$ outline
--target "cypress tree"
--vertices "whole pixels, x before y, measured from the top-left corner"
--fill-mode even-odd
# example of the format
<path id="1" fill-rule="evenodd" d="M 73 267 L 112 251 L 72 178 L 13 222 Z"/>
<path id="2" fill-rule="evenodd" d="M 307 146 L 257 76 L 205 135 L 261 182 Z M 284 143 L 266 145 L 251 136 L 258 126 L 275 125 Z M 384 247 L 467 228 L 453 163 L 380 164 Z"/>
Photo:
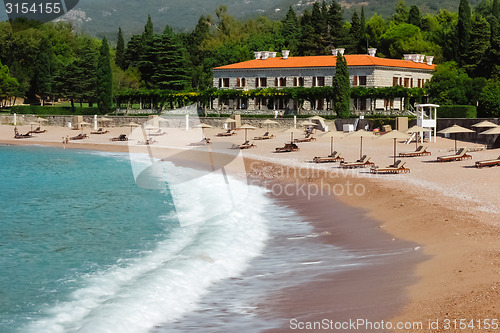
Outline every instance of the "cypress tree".
<path id="1" fill-rule="evenodd" d="M 153 23 L 152 22 L 151 17 L 152 16 L 148 15 L 148 19 L 144 29 L 144 33 L 142 35 L 144 40 L 149 40 L 153 37 L 154 31 Z"/>
<path id="2" fill-rule="evenodd" d="M 344 22 L 342 10 L 341 6 L 334 0 L 329 7 L 327 20 L 329 31 L 329 42 L 330 46 L 337 47 L 345 46 L 348 38 L 346 29 L 344 27 Z"/>
<path id="3" fill-rule="evenodd" d="M 489 16 L 490 32 L 490 47 L 488 51 L 488 59 L 490 66 L 489 65 L 490 72 L 488 77 L 498 80 L 500 79 L 500 25 L 498 19 L 493 16 Z"/>
<path id="4" fill-rule="evenodd" d="M 490 26 L 486 19 L 479 15 L 476 15 L 472 23 L 470 47 L 466 65 L 464 67 L 470 76 L 475 77 L 482 76 L 486 76 L 491 70 L 490 66 L 487 65 L 488 50 L 490 49 L 490 32 L 491 34 Z"/>
<path id="5" fill-rule="evenodd" d="M 54 79 L 57 74 L 56 63 L 55 56 L 50 43 L 47 39 L 43 39 L 40 44 L 40 52 L 35 65 L 35 73 L 33 77 L 32 84 L 32 89 L 34 93 L 40 96 L 43 106 L 45 101 L 48 97 L 52 96 L 55 91 L 55 86 Z"/>
<path id="6" fill-rule="evenodd" d="M 109 47 L 107 40 L 104 38 L 100 49 L 97 68 L 97 85 L 96 90 L 98 102 L 98 106 L 101 113 L 107 113 L 112 110 L 113 99 L 112 90 L 112 74 L 110 62 Z"/>
<path id="7" fill-rule="evenodd" d="M 461 0 L 459 6 L 459 16 L 457 26 L 458 47 L 459 63 L 462 67 L 466 62 L 470 48 L 470 38 L 472 26 L 471 19 L 471 10 L 469 4 L 467 0 Z"/>
<path id="8" fill-rule="evenodd" d="M 125 64 L 125 47 L 123 35 L 121 28 L 119 28 L 117 43 L 116 52 L 116 57 L 115 62 L 120 68 L 124 70 L 126 69 Z"/>
<path id="9" fill-rule="evenodd" d="M 128 43 L 124 58 L 124 68 L 133 67 L 138 67 L 141 55 L 144 50 L 144 46 L 143 41 L 141 35 L 134 35 Z"/>
<path id="10" fill-rule="evenodd" d="M 334 108 L 340 118 L 348 118 L 350 115 L 350 82 L 346 59 L 344 56 L 338 55 L 336 58 L 336 64 L 335 85 Z"/>
<path id="11" fill-rule="evenodd" d="M 492 14 L 497 18 L 495 19 L 500 20 L 500 5 L 499 0 L 493 0 L 492 7 Z"/>
<path id="12" fill-rule="evenodd" d="M 361 38 L 358 44 L 358 51 L 361 55 L 367 53 L 367 42 L 366 23 L 364 7 L 363 5 L 361 8 L 360 26 L 361 28 Z"/>
<path id="13" fill-rule="evenodd" d="M 418 27 L 421 27 L 421 15 L 420 11 L 418 7 L 414 5 L 413 4 L 410 8 L 408 19 L 408 23 L 411 24 L 412 24 Z"/>
<path id="14" fill-rule="evenodd" d="M 312 17 L 310 12 L 306 9 L 303 14 L 301 20 L 301 38 L 299 50 L 300 55 L 315 55 L 316 50 L 317 46 L 315 42 L 315 37 L 314 28 L 312 24 Z"/>
<path id="15" fill-rule="evenodd" d="M 286 44 L 288 48 L 292 54 L 297 54 L 300 41 L 300 34 L 301 34 L 299 22 L 296 15 L 291 5 L 285 17 L 282 21 L 281 34 L 284 38 Z"/>
<path id="16" fill-rule="evenodd" d="M 361 23 L 358 15 L 356 10 L 354 10 L 351 20 L 351 27 L 349 33 L 350 33 L 351 45 L 351 49 L 346 51 L 352 53 L 359 53 L 358 47 L 361 39 L 362 38 L 361 33 Z"/>
<path id="17" fill-rule="evenodd" d="M 178 90 L 182 90 L 186 88 L 190 79 L 186 74 L 186 62 L 182 48 L 176 39 L 175 35 L 171 31 L 171 29 L 166 29 L 166 33 L 160 36 L 154 36 L 154 43 L 155 47 L 154 54 L 154 62 L 153 64 L 154 72 L 151 77 L 151 81 L 154 87 L 159 89 Z"/>

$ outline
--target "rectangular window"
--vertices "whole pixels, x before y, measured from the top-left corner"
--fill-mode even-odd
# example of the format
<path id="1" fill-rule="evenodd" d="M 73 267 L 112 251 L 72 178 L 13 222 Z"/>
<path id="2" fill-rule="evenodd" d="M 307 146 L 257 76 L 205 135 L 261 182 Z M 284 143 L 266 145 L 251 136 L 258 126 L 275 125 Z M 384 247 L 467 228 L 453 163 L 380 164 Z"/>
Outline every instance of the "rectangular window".
<path id="1" fill-rule="evenodd" d="M 404 87 L 409 87 L 409 78 L 404 78 Z"/>
<path id="2" fill-rule="evenodd" d="M 325 85 L 325 77 L 318 77 L 317 80 L 317 85 L 321 87 L 324 87 Z"/>
<path id="3" fill-rule="evenodd" d="M 317 85 L 317 79 L 318 78 L 314 77 L 312 79 L 312 87 L 316 87 Z"/>
<path id="4" fill-rule="evenodd" d="M 275 87 L 279 87 L 279 82 L 278 78 L 275 78 Z"/>
<path id="5" fill-rule="evenodd" d="M 418 79 L 417 82 L 417 87 L 420 88 L 421 88 L 421 79 Z"/>
<path id="6" fill-rule="evenodd" d="M 230 82 L 229 78 L 223 78 L 223 87 L 225 88 L 229 87 L 229 82 Z"/>
<path id="7" fill-rule="evenodd" d="M 267 87 L 267 78 L 260 78 L 260 87 L 264 87 L 263 88 Z"/>
<path id="8" fill-rule="evenodd" d="M 222 88 L 222 78 L 219 78 L 219 80 L 218 87 L 221 88 Z"/>
<path id="9" fill-rule="evenodd" d="M 358 86 L 358 76 L 354 76 L 353 79 L 353 86 Z"/>
<path id="10" fill-rule="evenodd" d="M 240 78 L 237 78 L 236 87 L 241 87 L 241 82 Z"/>
<path id="11" fill-rule="evenodd" d="M 304 86 L 304 78 L 303 77 L 299 77 L 298 82 L 299 80 L 299 86 L 302 87 Z"/>
<path id="12" fill-rule="evenodd" d="M 410 87 L 413 88 L 413 78 L 411 78 L 410 81 Z"/>
<path id="13" fill-rule="evenodd" d="M 279 81 L 280 81 L 279 84 L 280 87 L 286 87 L 286 78 L 280 78 Z"/>
<path id="14" fill-rule="evenodd" d="M 295 77 L 293 79 L 293 85 L 294 87 L 298 86 L 298 79 L 299 78 Z"/>
<path id="15" fill-rule="evenodd" d="M 367 78 L 366 76 L 359 76 L 359 86 L 366 86 Z"/>
<path id="16" fill-rule="evenodd" d="M 398 77 L 393 77 L 393 86 L 397 86 L 398 84 Z"/>
<path id="17" fill-rule="evenodd" d="M 399 77 L 399 84 L 400 86 L 404 84 L 402 84 L 403 80 L 402 82 L 402 77 Z"/>
<path id="18" fill-rule="evenodd" d="M 245 87 L 246 87 L 246 79 L 244 78 L 241 79 L 241 83 L 242 85 L 240 86 Z"/>

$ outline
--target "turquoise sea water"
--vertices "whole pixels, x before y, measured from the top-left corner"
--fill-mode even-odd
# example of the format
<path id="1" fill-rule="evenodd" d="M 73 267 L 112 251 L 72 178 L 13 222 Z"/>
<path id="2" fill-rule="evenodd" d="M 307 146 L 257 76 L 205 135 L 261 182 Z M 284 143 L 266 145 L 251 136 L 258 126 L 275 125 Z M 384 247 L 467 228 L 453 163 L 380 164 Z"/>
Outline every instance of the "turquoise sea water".
<path id="1" fill-rule="evenodd" d="M 232 194 L 246 192 L 245 199 L 229 210 L 225 194 L 226 184 L 216 181 L 215 175 L 207 175 L 176 191 L 167 188 L 145 189 L 136 185 L 131 165 L 148 162 L 147 157 L 124 154 L 70 150 L 42 147 L 0 147 L 0 332 L 228 332 L 232 331 L 257 332 L 283 324 L 268 317 L 264 319 L 258 315 L 257 305 L 273 291 L 303 283 L 320 274 L 344 270 L 359 265 L 359 256 L 333 246 L 309 241 L 319 236 L 290 209 L 276 205 L 264 189 L 233 180 Z M 172 175 L 190 174 L 187 170 L 165 163 L 165 171 Z M 197 223 L 183 226 L 178 216 Z"/>

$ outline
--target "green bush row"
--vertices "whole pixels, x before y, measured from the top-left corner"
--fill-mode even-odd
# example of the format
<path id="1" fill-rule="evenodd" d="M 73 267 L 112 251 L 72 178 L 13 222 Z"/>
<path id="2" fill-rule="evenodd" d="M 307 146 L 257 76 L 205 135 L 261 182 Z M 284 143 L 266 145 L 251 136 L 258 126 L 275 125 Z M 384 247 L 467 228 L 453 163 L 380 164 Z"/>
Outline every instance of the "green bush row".
<path id="1" fill-rule="evenodd" d="M 440 118 L 477 118 L 477 110 L 476 106 L 466 105 L 441 105 L 437 110 L 437 117 Z"/>
<path id="2" fill-rule="evenodd" d="M 14 106 L 10 108 L 10 113 L 24 114 L 47 115 L 89 115 L 100 114 L 99 108 L 95 107 L 87 107 L 83 108 L 77 107 L 73 108 L 71 107 L 61 107 L 47 106 L 25 105 L 19 106 Z"/>

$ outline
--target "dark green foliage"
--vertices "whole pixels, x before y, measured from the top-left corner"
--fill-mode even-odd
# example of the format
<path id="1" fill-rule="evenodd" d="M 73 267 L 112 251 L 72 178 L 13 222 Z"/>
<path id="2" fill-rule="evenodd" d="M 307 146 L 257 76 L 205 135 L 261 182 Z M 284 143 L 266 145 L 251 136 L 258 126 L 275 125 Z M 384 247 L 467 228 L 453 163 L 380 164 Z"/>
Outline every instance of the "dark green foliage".
<path id="1" fill-rule="evenodd" d="M 490 48 L 490 34 L 491 32 L 489 24 L 483 16 L 476 15 L 472 23 L 472 29 L 470 43 L 470 49 L 467 57 L 464 61 L 464 67 L 471 77 L 486 76 L 491 71 L 490 64 L 488 60 L 488 51 Z"/>
<path id="2" fill-rule="evenodd" d="M 112 109 L 113 98 L 112 85 L 112 75 L 110 62 L 109 47 L 107 40 L 104 38 L 101 46 L 97 66 L 97 87 L 96 92 L 97 98 L 97 102 L 100 112 L 103 114 L 110 112 Z"/>
<path id="3" fill-rule="evenodd" d="M 493 0 L 492 7 L 492 14 L 497 18 L 495 19 L 500 20 L 500 4 L 499 0 Z"/>
<path id="4" fill-rule="evenodd" d="M 400 23 L 409 21 L 408 20 L 408 10 L 405 3 L 405 0 L 398 0 L 395 7 L 393 18 L 394 21 Z"/>
<path id="5" fill-rule="evenodd" d="M 410 8 L 408 19 L 408 23 L 411 24 L 412 24 L 418 27 L 421 27 L 421 16 L 420 11 L 418 7 L 414 5 L 413 4 Z"/>
<path id="6" fill-rule="evenodd" d="M 55 78 L 58 74 L 58 67 L 52 47 L 47 39 L 43 39 L 40 44 L 40 52 L 36 61 L 33 78 L 31 86 L 31 91 L 40 97 L 42 105 L 44 105 L 45 100 L 55 94 L 57 90 L 55 84 Z"/>
<path id="7" fill-rule="evenodd" d="M 360 39 L 358 43 L 358 53 L 361 54 L 366 54 L 367 52 L 367 43 L 366 26 L 366 22 L 364 6 L 361 7 L 360 26 Z"/>
<path id="8" fill-rule="evenodd" d="M 348 118 L 350 115 L 350 100 L 351 96 L 350 89 L 350 82 L 349 75 L 347 67 L 347 63 L 345 57 L 338 55 L 336 62 L 336 73 L 334 82 L 334 108 L 339 118 Z"/>
<path id="9" fill-rule="evenodd" d="M 282 22 L 281 34 L 285 40 L 285 45 L 290 51 L 292 55 L 298 54 L 298 48 L 300 40 L 301 33 L 300 26 L 298 19 L 292 7 L 290 6 L 289 10 Z"/>
<path id="10" fill-rule="evenodd" d="M 354 12 L 351 19 L 351 27 L 349 33 L 351 41 L 351 44 L 347 51 L 350 53 L 358 54 L 361 53 L 359 49 L 361 38 L 362 40 L 362 35 L 361 24 L 357 11 L 354 11 Z"/>
<path id="11" fill-rule="evenodd" d="M 468 105 L 441 105 L 437 110 L 437 117 L 440 118 L 477 118 L 477 110 L 476 106 Z"/>
<path id="12" fill-rule="evenodd" d="M 478 117 L 500 117 L 500 85 L 498 81 L 489 80 L 482 90 L 479 98 L 478 109 Z"/>
<path id="13" fill-rule="evenodd" d="M 181 47 L 175 40 L 175 36 L 166 29 L 167 33 L 160 36 L 155 36 L 153 40 L 155 49 L 153 54 L 154 58 L 154 72 L 151 78 L 152 85 L 156 88 L 160 89 L 175 90 L 184 90 L 188 85 L 189 79 L 185 71 L 185 62 Z"/>
<path id="14" fill-rule="evenodd" d="M 125 45 L 123 35 L 121 28 L 119 28 L 118 36 L 117 41 L 116 53 L 115 62 L 122 70 L 126 70 L 127 69 L 125 65 Z"/>
<path id="15" fill-rule="evenodd" d="M 24 114 L 47 115 L 92 115 L 99 114 L 99 108 L 93 107 L 81 107 L 79 108 L 67 107 L 47 106 L 25 105 L 20 106 L 14 106 L 10 107 L 10 113 Z"/>
<path id="16" fill-rule="evenodd" d="M 131 66 L 134 67 L 139 67 L 139 62 L 141 55 L 144 50 L 144 45 L 143 40 L 141 35 L 134 35 L 128 43 L 126 51 L 124 58 L 124 67 L 127 68 Z"/>
<path id="17" fill-rule="evenodd" d="M 0 62 L 0 107 L 2 107 L 7 100 L 13 97 L 18 96 L 18 91 L 19 85 L 16 79 L 10 76 L 9 68 L 5 65 Z"/>
<path id="18" fill-rule="evenodd" d="M 458 43 L 459 61 L 459 65 L 464 66 L 466 63 L 468 54 L 469 54 L 471 34 L 472 32 L 471 9 L 467 0 L 460 0 L 459 11 L 459 15 L 457 27 Z"/>

